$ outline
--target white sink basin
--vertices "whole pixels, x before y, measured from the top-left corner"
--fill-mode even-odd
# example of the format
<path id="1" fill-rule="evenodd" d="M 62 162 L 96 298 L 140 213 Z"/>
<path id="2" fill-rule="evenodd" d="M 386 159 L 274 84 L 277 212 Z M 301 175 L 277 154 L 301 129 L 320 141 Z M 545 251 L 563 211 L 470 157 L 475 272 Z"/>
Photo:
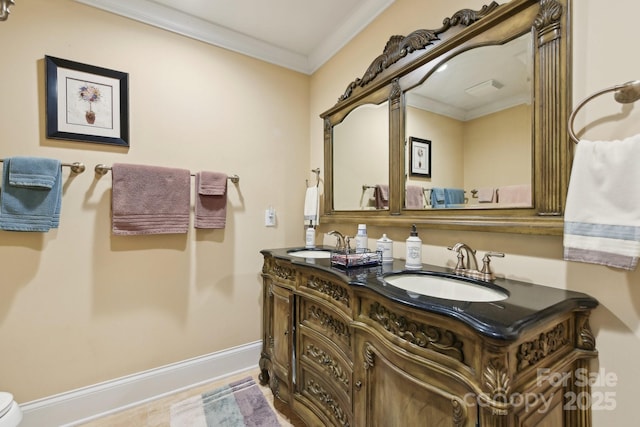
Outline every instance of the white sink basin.
<path id="1" fill-rule="evenodd" d="M 316 259 L 321 258 L 327 259 L 331 257 L 331 252 L 322 250 L 304 249 L 296 250 L 288 252 L 289 255 L 297 257 L 306 258 L 312 258 Z"/>
<path id="2" fill-rule="evenodd" d="M 385 277 L 384 281 L 392 286 L 406 290 L 411 297 L 416 294 L 457 301 L 478 302 L 491 302 L 503 300 L 507 298 L 508 294 L 500 290 L 452 278 L 412 273 L 402 273 L 400 274 L 392 274 Z"/>

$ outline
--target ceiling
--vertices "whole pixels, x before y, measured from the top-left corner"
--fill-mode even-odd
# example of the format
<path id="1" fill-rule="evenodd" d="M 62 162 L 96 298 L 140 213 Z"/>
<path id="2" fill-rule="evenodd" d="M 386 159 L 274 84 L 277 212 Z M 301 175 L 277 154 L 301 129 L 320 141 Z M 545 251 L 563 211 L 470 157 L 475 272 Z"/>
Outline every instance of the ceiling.
<path id="1" fill-rule="evenodd" d="M 335 54 L 395 0 L 75 0 L 75 1 L 227 49 L 310 75 Z"/>
<path id="2" fill-rule="evenodd" d="M 306 74 L 312 74 L 389 6 L 395 0 L 76 0 L 74 1 L 122 16 Z M 407 97 L 409 105 L 452 117 L 458 120 L 467 120 L 515 105 L 530 102 L 530 64 L 521 64 L 522 56 L 530 42 L 521 40 L 496 49 L 477 50 L 476 54 L 461 55 L 448 65 L 466 71 L 458 72 L 435 73 L 427 80 L 432 83 L 411 91 Z M 469 86 L 498 81 L 502 89 L 480 96 L 464 93 Z M 523 55 L 532 58 L 530 52 Z"/>

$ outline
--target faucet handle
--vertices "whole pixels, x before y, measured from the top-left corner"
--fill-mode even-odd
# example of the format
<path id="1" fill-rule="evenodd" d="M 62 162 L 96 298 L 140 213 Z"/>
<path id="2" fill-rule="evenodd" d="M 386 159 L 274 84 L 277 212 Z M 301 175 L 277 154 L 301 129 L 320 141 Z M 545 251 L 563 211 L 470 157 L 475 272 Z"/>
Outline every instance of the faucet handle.
<path id="1" fill-rule="evenodd" d="M 505 256 L 505 254 L 500 252 L 495 252 L 489 251 L 487 252 L 486 252 L 483 258 L 483 263 L 486 258 L 487 261 L 490 260 L 490 257 L 494 257 L 492 256 L 504 258 Z"/>
<path id="2" fill-rule="evenodd" d="M 490 252 L 486 252 L 483 258 L 483 266 L 481 272 L 485 280 L 493 280 L 495 277 L 492 271 L 491 272 L 490 261 L 491 257 L 502 257 L 500 258 L 506 257 L 504 253 L 497 252 L 493 252 L 489 251 Z"/>

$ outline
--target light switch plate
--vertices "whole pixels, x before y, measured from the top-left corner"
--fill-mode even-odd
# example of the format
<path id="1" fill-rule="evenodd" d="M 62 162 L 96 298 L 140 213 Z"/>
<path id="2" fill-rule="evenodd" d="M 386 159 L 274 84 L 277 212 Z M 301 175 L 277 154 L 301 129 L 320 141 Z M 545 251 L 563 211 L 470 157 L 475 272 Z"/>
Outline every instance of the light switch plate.
<path id="1" fill-rule="evenodd" d="M 265 226 L 270 227 L 274 227 L 276 224 L 276 216 L 275 209 L 271 207 L 269 207 L 269 208 L 265 210 Z"/>

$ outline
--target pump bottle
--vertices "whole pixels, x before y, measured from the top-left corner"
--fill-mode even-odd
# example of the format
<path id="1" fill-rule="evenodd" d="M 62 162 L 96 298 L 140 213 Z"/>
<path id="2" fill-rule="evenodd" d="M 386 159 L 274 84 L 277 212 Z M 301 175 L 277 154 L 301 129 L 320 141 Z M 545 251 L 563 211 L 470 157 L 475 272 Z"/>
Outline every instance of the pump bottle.
<path id="1" fill-rule="evenodd" d="M 421 256 L 422 242 L 418 235 L 417 229 L 415 224 L 413 224 L 411 230 L 410 235 L 406 241 L 406 261 L 405 268 L 410 269 L 422 269 L 422 258 Z"/>
<path id="2" fill-rule="evenodd" d="M 356 253 L 362 253 L 367 252 L 368 244 L 368 238 L 367 233 L 366 224 L 359 224 L 357 233 L 355 237 L 356 243 Z"/>
<path id="3" fill-rule="evenodd" d="M 305 248 L 315 248 L 315 230 L 312 224 L 312 222 L 307 229 L 306 231 L 305 240 Z"/>

